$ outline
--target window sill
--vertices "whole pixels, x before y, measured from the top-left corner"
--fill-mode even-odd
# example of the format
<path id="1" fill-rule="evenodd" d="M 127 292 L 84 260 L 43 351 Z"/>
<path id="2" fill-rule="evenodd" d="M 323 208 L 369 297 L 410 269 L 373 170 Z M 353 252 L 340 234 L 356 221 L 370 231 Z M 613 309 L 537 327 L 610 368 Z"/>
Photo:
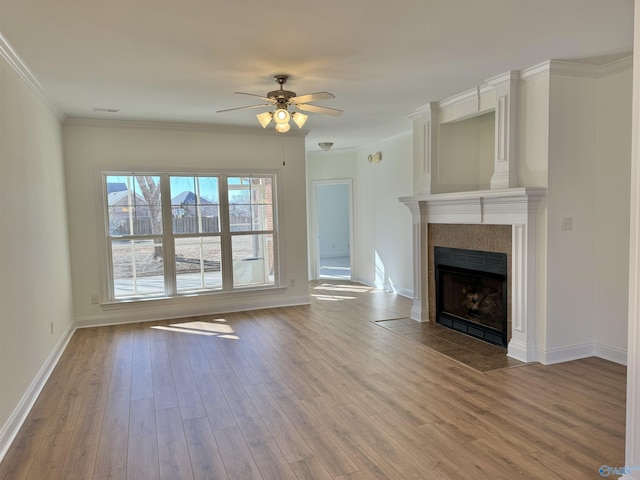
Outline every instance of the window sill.
<path id="1" fill-rule="evenodd" d="M 114 310 L 126 308 L 137 307 L 150 304 L 157 305 L 163 304 L 167 305 L 171 305 L 183 303 L 187 300 L 191 302 L 207 302 L 217 298 L 222 299 L 262 296 L 267 296 L 276 293 L 283 293 L 287 290 L 287 286 L 267 286 L 263 287 L 248 287 L 231 291 L 220 291 L 201 293 L 187 293 L 174 296 L 161 296 L 142 298 L 136 298 L 117 300 L 101 303 L 100 306 L 105 310 Z"/>

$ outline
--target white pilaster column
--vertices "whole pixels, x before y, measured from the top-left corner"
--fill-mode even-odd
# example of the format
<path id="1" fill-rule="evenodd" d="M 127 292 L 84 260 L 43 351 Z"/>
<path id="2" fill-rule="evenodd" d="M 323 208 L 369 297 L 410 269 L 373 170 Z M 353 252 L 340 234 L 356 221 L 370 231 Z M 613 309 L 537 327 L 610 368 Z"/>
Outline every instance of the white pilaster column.
<path id="1" fill-rule="evenodd" d="M 518 93 L 520 76 L 518 71 L 511 71 L 488 80 L 487 84 L 494 88 L 496 96 L 495 115 L 495 141 L 494 172 L 490 182 L 490 189 L 502 189 L 518 187 L 517 156 L 518 105 Z"/>
<path id="2" fill-rule="evenodd" d="M 432 167 L 437 160 L 438 150 L 438 102 L 431 102 L 415 110 L 417 111 L 409 117 L 413 122 L 413 146 L 414 180 L 414 195 L 429 195 L 431 192 L 432 176 Z"/>
<path id="3" fill-rule="evenodd" d="M 527 223 L 516 223 L 512 225 L 512 271 L 511 278 L 512 300 L 512 335 L 508 345 L 507 355 L 524 362 L 531 362 L 536 360 L 535 332 L 535 277 L 536 273 L 535 262 L 535 209 L 529 215 Z"/>
<path id="4" fill-rule="evenodd" d="M 412 217 L 413 253 L 413 303 L 410 315 L 410 318 L 422 322 L 429 322 L 429 312 L 427 268 L 428 254 L 427 256 L 428 236 L 428 232 L 426 216 L 426 203 L 417 201 L 402 201 L 410 210 Z"/>

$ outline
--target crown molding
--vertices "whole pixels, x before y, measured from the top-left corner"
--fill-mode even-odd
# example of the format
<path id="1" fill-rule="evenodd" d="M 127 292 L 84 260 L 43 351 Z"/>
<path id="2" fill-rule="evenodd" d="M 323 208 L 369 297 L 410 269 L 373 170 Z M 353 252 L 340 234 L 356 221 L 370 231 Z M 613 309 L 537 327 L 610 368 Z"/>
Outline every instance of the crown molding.
<path id="1" fill-rule="evenodd" d="M 502 85 L 507 84 L 512 84 L 517 85 L 520 81 L 520 72 L 516 70 L 511 70 L 499 75 L 490 78 L 484 81 L 488 88 L 495 88 Z"/>
<path id="2" fill-rule="evenodd" d="M 439 109 L 439 102 L 430 102 L 417 108 L 416 108 L 414 112 L 407 116 L 411 120 L 425 116 L 430 116 L 431 112 Z"/>
<path id="3" fill-rule="evenodd" d="M 57 107 L 47 96 L 42 86 L 35 76 L 21 59 L 17 53 L 2 34 L 0 32 L 0 55 L 7 63 L 18 75 L 23 81 L 44 104 L 61 122 L 65 120 L 65 113 Z"/>
<path id="4" fill-rule="evenodd" d="M 615 61 L 610 62 L 606 64 L 599 66 L 600 72 L 600 76 L 606 76 L 628 70 L 632 70 L 633 66 L 633 55 L 628 55 L 628 56 Z"/>
<path id="5" fill-rule="evenodd" d="M 522 81 L 528 81 L 543 75 L 549 75 L 570 76 L 596 79 L 632 69 L 633 65 L 633 58 L 630 54 L 629 56 L 601 65 L 596 65 L 572 61 L 560 60 L 548 60 L 528 68 L 524 69 L 520 72 L 520 77 Z"/>
<path id="6" fill-rule="evenodd" d="M 560 60 L 550 60 L 550 75 L 569 76 L 591 78 L 598 78 L 599 76 L 600 67 L 593 65 Z"/>
<path id="7" fill-rule="evenodd" d="M 480 87 L 474 87 L 468 90 L 447 98 L 439 102 L 438 101 L 438 106 L 442 109 L 452 105 L 466 101 L 475 99 L 479 97 L 481 93 L 480 91 Z"/>
<path id="8" fill-rule="evenodd" d="M 532 80 L 541 76 L 548 75 L 550 71 L 550 60 L 548 60 L 535 65 L 524 69 L 520 71 L 520 78 L 521 82 L 524 82 Z"/>

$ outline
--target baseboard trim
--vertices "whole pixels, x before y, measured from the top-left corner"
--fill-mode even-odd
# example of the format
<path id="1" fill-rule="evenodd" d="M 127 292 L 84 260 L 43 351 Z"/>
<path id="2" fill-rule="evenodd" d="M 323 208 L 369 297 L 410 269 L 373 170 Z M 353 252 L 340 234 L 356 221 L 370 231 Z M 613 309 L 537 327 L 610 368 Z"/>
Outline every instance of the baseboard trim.
<path id="1" fill-rule="evenodd" d="M 522 342 L 518 342 L 517 340 L 511 339 L 508 344 L 507 351 L 507 356 L 526 363 L 536 361 L 538 357 L 537 357 L 535 349 Z"/>
<path id="2" fill-rule="evenodd" d="M 48 357 L 11 415 L 7 421 L 0 430 L 0 461 L 1 463 L 22 426 L 63 353 L 76 329 L 75 323 L 71 322 Z"/>
<path id="3" fill-rule="evenodd" d="M 594 355 L 600 358 L 614 362 L 623 365 L 627 365 L 627 350 L 596 343 L 594 346 Z"/>
<path id="4" fill-rule="evenodd" d="M 354 282 L 359 283 L 368 287 L 375 288 L 377 288 L 375 284 L 370 282 L 369 281 L 364 279 L 357 276 L 354 276 L 352 280 Z"/>
<path id="5" fill-rule="evenodd" d="M 537 360 L 541 363 L 547 365 L 580 359 L 594 356 L 617 363 L 627 365 L 627 351 L 618 348 L 596 343 L 582 344 L 564 347 L 559 347 L 545 350 L 537 349 Z"/>
<path id="6" fill-rule="evenodd" d="M 410 311 L 410 319 L 423 323 L 430 322 L 428 311 L 421 302 L 414 301 L 412 307 Z"/>
<path id="7" fill-rule="evenodd" d="M 412 300 L 413 298 L 413 290 L 406 289 L 402 288 L 404 289 L 397 289 L 395 293 L 399 295 L 407 298 Z"/>
<path id="8" fill-rule="evenodd" d="M 393 293 L 413 300 L 413 290 L 402 288 L 403 289 L 387 288 L 390 286 L 386 285 L 383 287 L 378 287 L 373 283 L 367 280 L 358 277 L 354 277 L 352 281 L 362 284 L 371 288 L 379 289 L 389 293 Z"/>
<path id="9" fill-rule="evenodd" d="M 545 350 L 538 349 L 536 357 L 539 362 L 545 365 L 549 365 L 594 356 L 594 344 L 580 344 L 564 347 L 558 347 Z"/>

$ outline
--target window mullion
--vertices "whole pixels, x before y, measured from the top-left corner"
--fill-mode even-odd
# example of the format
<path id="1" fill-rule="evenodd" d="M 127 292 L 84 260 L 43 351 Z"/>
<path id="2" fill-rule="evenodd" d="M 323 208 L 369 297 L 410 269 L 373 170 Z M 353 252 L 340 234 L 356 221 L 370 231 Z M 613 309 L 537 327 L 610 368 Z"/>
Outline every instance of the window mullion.
<path id="1" fill-rule="evenodd" d="M 177 291 L 176 284 L 175 250 L 173 230 L 171 196 L 170 185 L 170 176 L 164 173 L 160 178 L 162 217 L 163 233 L 162 237 L 163 249 L 164 279 L 166 296 L 175 296 Z"/>
<path id="2" fill-rule="evenodd" d="M 222 257 L 222 276 L 223 290 L 231 290 L 233 287 L 233 277 L 232 273 L 233 269 L 229 213 L 228 190 L 228 183 L 226 175 L 221 175 L 219 178 L 220 204 L 221 255 Z"/>

